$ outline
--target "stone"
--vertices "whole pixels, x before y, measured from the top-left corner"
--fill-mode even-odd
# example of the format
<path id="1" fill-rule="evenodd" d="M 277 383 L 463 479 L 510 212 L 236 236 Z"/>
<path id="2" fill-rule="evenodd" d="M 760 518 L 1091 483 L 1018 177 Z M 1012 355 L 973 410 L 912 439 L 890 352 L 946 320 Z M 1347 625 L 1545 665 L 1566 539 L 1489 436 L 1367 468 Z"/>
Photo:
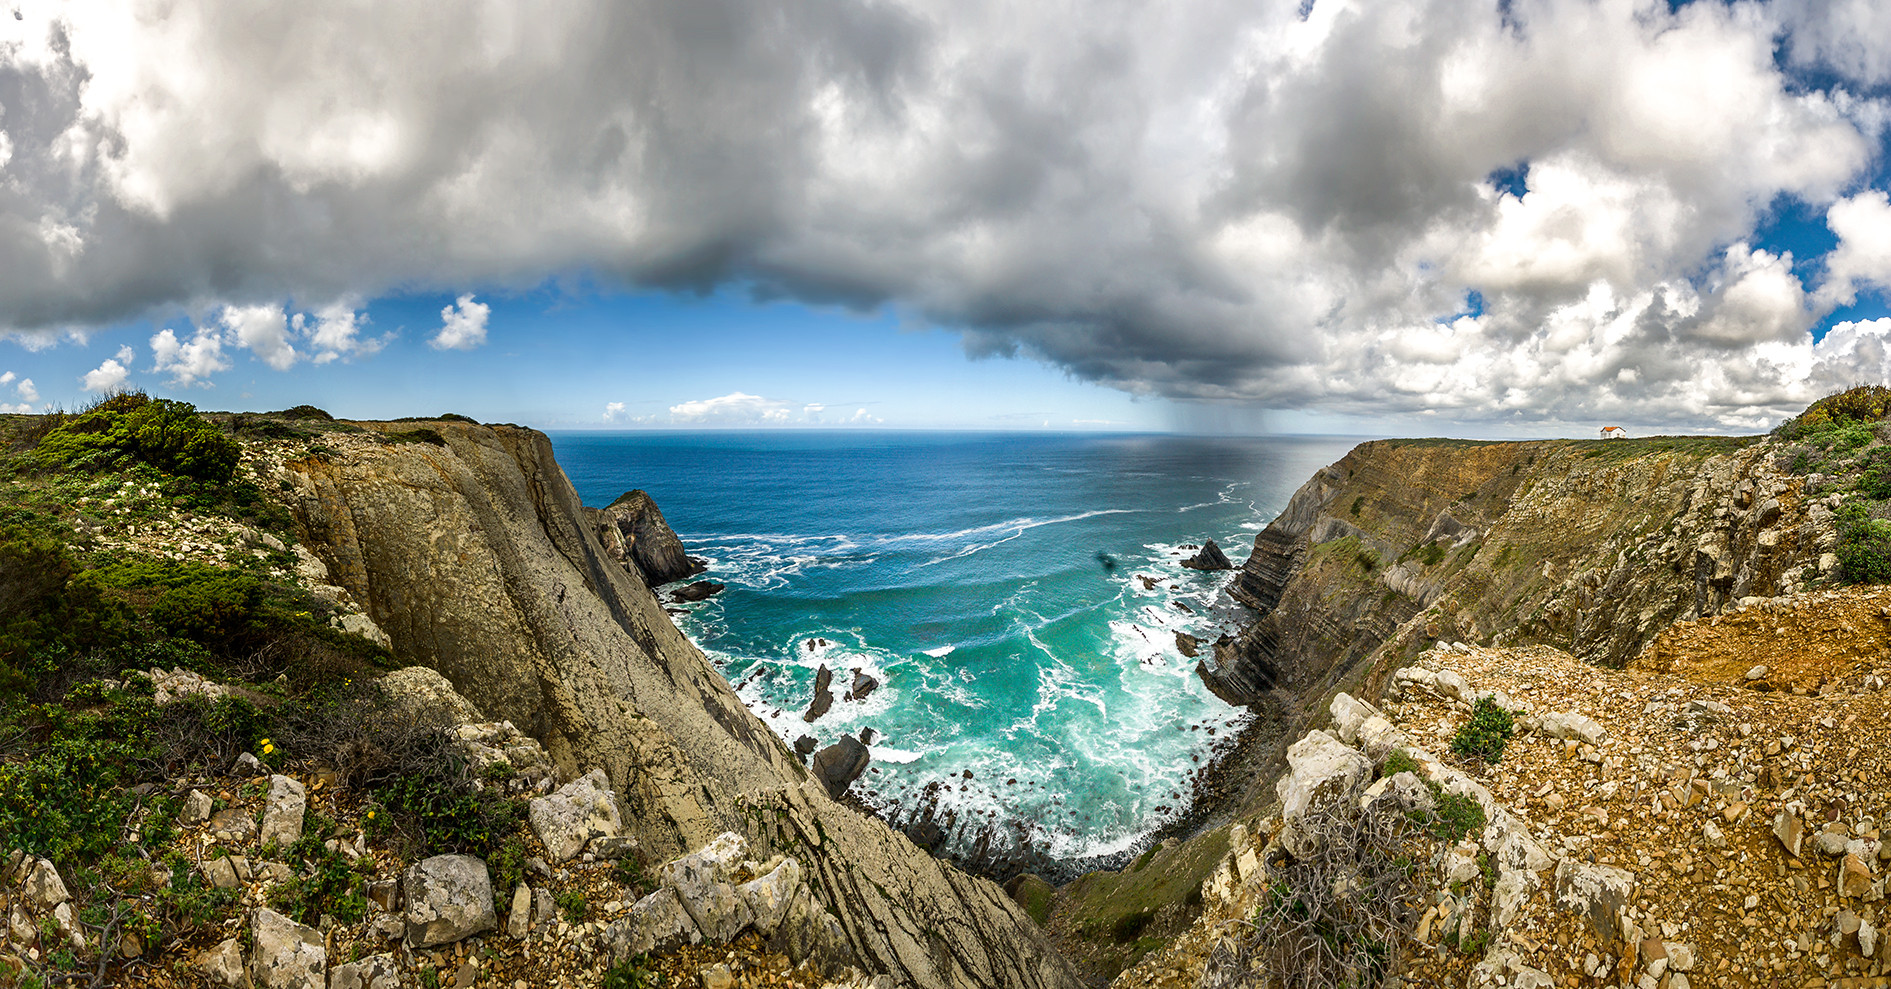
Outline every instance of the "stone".
<path id="1" fill-rule="evenodd" d="M 59 931 L 66 936 L 71 947 L 76 951 L 83 951 L 87 946 L 87 941 L 79 925 L 71 902 L 62 902 L 53 908 L 52 914 Z"/>
<path id="2" fill-rule="evenodd" d="M 203 863 L 202 870 L 206 880 L 212 887 L 220 889 L 232 889 L 240 886 L 242 882 L 235 869 L 234 863 L 230 857 L 218 857 Z"/>
<path id="3" fill-rule="evenodd" d="M 1620 912 L 1628 904 L 1634 885 L 1634 878 L 1623 870 L 1607 865 L 1580 863 L 1565 858 L 1557 866 L 1555 876 L 1557 905 L 1584 918 L 1599 939 L 1610 942 L 1621 936 Z"/>
<path id="4" fill-rule="evenodd" d="M 244 752 L 237 757 L 233 765 L 232 772 L 237 775 L 247 777 L 254 777 L 263 774 L 265 768 L 259 759 L 252 753 Z"/>
<path id="5" fill-rule="evenodd" d="M 1769 674 L 1769 668 L 1764 665 L 1757 665 L 1746 671 L 1745 678 L 1748 681 L 1757 681 L 1764 680 Z"/>
<path id="6" fill-rule="evenodd" d="M 755 929 L 765 936 L 771 933 L 788 911 L 795 891 L 801 887 L 802 871 L 797 859 L 785 858 L 774 870 L 763 876 L 737 887 L 737 891 L 749 908 Z"/>
<path id="7" fill-rule="evenodd" d="M 1857 855 L 1846 854 L 1840 863 L 1836 882 L 1841 895 L 1849 897 L 1862 897 L 1871 891 L 1872 875 L 1870 869 Z"/>
<path id="8" fill-rule="evenodd" d="M 1875 951 L 1876 929 L 1868 920 L 1861 920 L 1860 926 L 1855 934 L 1859 952 L 1863 957 L 1872 957 Z"/>
<path id="9" fill-rule="evenodd" d="M 1684 973 L 1693 971 L 1696 965 L 1696 957 L 1692 947 L 1684 943 L 1672 942 L 1664 942 L 1663 944 L 1671 971 Z"/>
<path id="10" fill-rule="evenodd" d="M 528 820 L 554 861 L 563 862 L 575 858 L 593 838 L 619 835 L 622 828 L 621 815 L 604 769 L 596 769 L 567 784 L 548 796 L 532 799 L 528 804 Z"/>
<path id="11" fill-rule="evenodd" d="M 693 576 L 707 569 L 703 561 L 687 556 L 683 545 L 650 496 L 644 490 L 634 489 L 620 496 L 602 510 L 585 510 L 606 551 L 651 588 Z"/>
<path id="12" fill-rule="evenodd" d="M 705 600 L 725 589 L 725 585 L 719 582 L 704 580 L 688 584 L 671 592 L 672 601 L 679 603 L 692 603 Z"/>
<path id="13" fill-rule="evenodd" d="M 451 682 L 433 668 L 415 666 L 399 669 L 389 673 L 378 682 L 385 696 L 402 707 L 413 721 L 425 724 L 452 725 L 483 722 L 487 720 L 478 709 L 456 691 Z"/>
<path id="14" fill-rule="evenodd" d="M 795 891 L 788 910 L 766 941 L 769 950 L 786 955 L 794 963 L 810 962 L 825 971 L 838 971 L 854 961 L 852 949 L 838 920 L 823 910 L 804 884 Z"/>
<path id="15" fill-rule="evenodd" d="M 239 808 L 230 808 L 215 813 L 210 820 L 208 830 L 212 836 L 224 841 L 244 843 L 255 837 L 257 833 L 257 822 L 249 812 Z"/>
<path id="16" fill-rule="evenodd" d="M 1819 852 L 1829 858 L 1838 858 L 1846 854 L 1847 837 L 1844 833 L 1828 829 L 1819 832 L 1815 837 L 1815 844 Z"/>
<path id="17" fill-rule="evenodd" d="M 753 920 L 747 903 L 728 880 L 740 863 L 745 847 L 744 839 L 732 832 L 726 832 L 697 852 L 679 858 L 659 868 L 659 878 L 663 885 L 673 890 L 677 898 L 706 940 L 728 942 Z"/>
<path id="18" fill-rule="evenodd" d="M 56 868 L 50 860 L 41 858 L 34 860 L 27 874 L 24 891 L 27 898 L 42 912 L 69 901 L 71 897 Z"/>
<path id="19" fill-rule="evenodd" d="M 214 947 L 198 953 L 192 963 L 193 968 L 214 984 L 233 989 L 249 989 L 250 982 L 244 962 L 241 943 L 234 937 L 221 942 Z"/>
<path id="20" fill-rule="evenodd" d="M 592 839 L 586 849 L 595 859 L 613 861 L 632 856 L 638 853 L 640 845 L 635 838 L 618 835 L 616 836 L 603 836 Z"/>
<path id="21" fill-rule="evenodd" d="M 735 983 L 734 976 L 726 963 L 715 963 L 700 970 L 698 974 L 701 989 L 734 989 Z"/>
<path id="22" fill-rule="evenodd" d="M 192 789 L 185 799 L 181 813 L 181 819 L 186 823 L 196 823 L 208 820 L 213 812 L 214 802 L 209 795 L 200 790 Z"/>
<path id="23" fill-rule="evenodd" d="M 507 933 L 514 938 L 524 938 L 529 931 L 532 898 L 531 891 L 526 884 L 520 883 L 516 888 L 512 898 L 507 924 Z"/>
<path id="24" fill-rule="evenodd" d="M 818 740 L 814 737 L 809 735 L 801 735 L 795 740 L 793 748 L 798 757 L 804 761 L 816 751 L 819 746 Z"/>
<path id="25" fill-rule="evenodd" d="M 1793 858 L 1801 858 L 1804 836 L 1804 823 L 1798 815 L 1788 810 L 1782 810 L 1774 819 L 1772 832 L 1786 853 Z"/>
<path id="26" fill-rule="evenodd" d="M 17 901 L 12 903 L 8 913 L 8 934 L 13 943 L 18 946 L 30 946 L 37 942 L 39 933 L 23 903 Z"/>
<path id="27" fill-rule="evenodd" d="M 305 787 L 299 782 L 289 777 L 279 774 L 271 776 L 259 837 L 264 846 L 274 843 L 280 850 L 285 851 L 302 837 L 307 800 Z"/>
<path id="28" fill-rule="evenodd" d="M 538 925 L 545 924 L 553 918 L 555 907 L 555 898 L 548 888 L 540 888 L 533 891 L 533 924 Z"/>
<path id="29" fill-rule="evenodd" d="M 815 682 L 809 709 L 803 714 L 803 720 L 808 723 L 813 723 L 830 710 L 834 701 L 834 697 L 831 687 L 833 673 L 824 664 L 820 664 L 817 669 Z"/>
<path id="30" fill-rule="evenodd" d="M 329 971 L 327 989 L 401 989 L 402 982 L 396 958 L 391 954 L 384 953 L 370 956 L 355 962 L 339 965 Z"/>
<path id="31" fill-rule="evenodd" d="M 832 797 L 839 798 L 867 768 L 871 757 L 868 747 L 852 736 L 842 736 L 837 742 L 814 753 L 811 769 Z"/>
<path id="32" fill-rule="evenodd" d="M 393 644 L 390 636 L 375 623 L 372 618 L 365 614 L 357 612 L 343 613 L 336 620 L 339 628 L 344 632 L 356 635 L 385 648 L 391 649 Z"/>
<path id="33" fill-rule="evenodd" d="M 258 908 L 252 917 L 253 949 L 248 968 L 251 982 L 255 989 L 325 989 L 324 973 L 327 959 L 323 936 L 319 932 L 266 908 Z"/>
<path id="34" fill-rule="evenodd" d="M 1607 738 L 1606 730 L 1597 722 L 1581 714 L 1572 712 L 1550 712 L 1537 719 L 1538 730 L 1548 736 L 1560 739 L 1573 739 L 1592 746 L 1600 746 Z"/>
<path id="35" fill-rule="evenodd" d="M 879 680 L 859 670 L 854 670 L 854 676 L 851 686 L 844 699 L 857 702 L 865 700 L 870 694 L 880 686 Z"/>
<path id="36" fill-rule="evenodd" d="M 1303 858 L 1317 851 L 1314 840 L 1296 825 L 1311 811 L 1343 801 L 1352 802 L 1371 773 L 1371 763 L 1363 754 L 1345 745 L 1325 731 L 1315 730 L 1289 746 L 1287 754 L 1289 770 L 1276 784 L 1276 792 L 1282 803 L 1280 843 L 1291 856 Z"/>
<path id="37" fill-rule="evenodd" d="M 1728 847 L 1728 842 L 1723 830 L 1710 820 L 1703 823 L 1703 835 L 1706 845 L 1713 849 L 1724 849 Z"/>
<path id="38" fill-rule="evenodd" d="M 366 887 L 366 897 L 382 910 L 391 912 L 398 908 L 400 881 L 393 879 L 370 881 Z"/>
<path id="39" fill-rule="evenodd" d="M 488 869 L 483 861 L 473 856 L 448 854 L 430 857 L 410 867 L 403 876 L 404 916 L 407 942 L 411 947 L 426 948 L 456 942 L 468 936 L 495 929 L 497 922 Z"/>
<path id="40" fill-rule="evenodd" d="M 635 902 L 625 919 L 607 926 L 600 935 L 601 942 L 607 949 L 613 965 L 648 952 L 672 950 L 683 945 L 701 943 L 703 934 L 684 907 L 673 889 L 663 887 Z"/>

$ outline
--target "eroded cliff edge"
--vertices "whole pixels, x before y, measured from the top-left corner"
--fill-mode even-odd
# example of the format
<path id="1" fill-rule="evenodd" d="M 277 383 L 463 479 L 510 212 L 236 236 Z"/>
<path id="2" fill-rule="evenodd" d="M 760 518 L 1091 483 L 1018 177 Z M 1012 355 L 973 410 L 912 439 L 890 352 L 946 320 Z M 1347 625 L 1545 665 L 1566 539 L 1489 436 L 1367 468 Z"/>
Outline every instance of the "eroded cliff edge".
<path id="1" fill-rule="evenodd" d="M 937 861 L 880 823 L 833 802 L 667 618 L 647 586 L 603 546 L 543 434 L 518 427 L 429 422 L 443 442 L 386 443 L 372 435 L 334 437 L 320 454 L 289 462 L 281 480 L 303 541 L 388 635 L 403 660 L 433 666 L 491 717 L 507 719 L 540 740 L 564 776 L 600 767 L 609 775 L 646 849 L 659 856 L 682 854 L 727 829 L 743 833 L 760 849 L 794 854 L 810 871 L 810 885 L 839 919 L 862 961 L 908 985 L 1075 987 L 1077 976 L 1001 888 Z M 413 429 L 412 424 L 361 424 L 390 436 Z"/>

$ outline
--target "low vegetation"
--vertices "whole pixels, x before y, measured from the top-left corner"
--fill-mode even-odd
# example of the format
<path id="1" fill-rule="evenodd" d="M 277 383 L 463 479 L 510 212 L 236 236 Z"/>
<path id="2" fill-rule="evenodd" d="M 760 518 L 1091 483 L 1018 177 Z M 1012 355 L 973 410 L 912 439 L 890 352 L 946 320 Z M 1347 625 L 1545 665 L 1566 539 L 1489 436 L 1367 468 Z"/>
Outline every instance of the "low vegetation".
<path id="1" fill-rule="evenodd" d="M 1507 742 L 1514 732 L 1514 719 L 1511 712 L 1500 706 L 1489 696 L 1478 698 L 1470 718 L 1459 730 L 1452 740 L 1453 751 L 1463 757 L 1480 759 L 1492 765 L 1500 761 Z"/>
<path id="2" fill-rule="evenodd" d="M 1891 387 L 1871 385 L 1856 387 L 1821 399 L 1774 430 L 1772 437 L 1781 443 L 1780 466 L 1789 472 L 1809 476 L 1808 493 L 1816 495 L 1841 494 L 1844 498 L 1837 515 L 1839 575 L 1845 583 L 1891 583 L 1891 425 L 1884 420 L 1891 407 Z"/>

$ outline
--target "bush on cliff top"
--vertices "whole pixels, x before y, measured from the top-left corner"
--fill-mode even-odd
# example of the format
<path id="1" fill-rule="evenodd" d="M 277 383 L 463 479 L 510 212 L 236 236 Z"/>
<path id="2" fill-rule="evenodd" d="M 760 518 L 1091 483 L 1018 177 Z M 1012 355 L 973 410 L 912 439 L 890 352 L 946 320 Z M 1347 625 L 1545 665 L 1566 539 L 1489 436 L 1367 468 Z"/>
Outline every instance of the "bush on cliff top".
<path id="1" fill-rule="evenodd" d="M 34 454 L 47 468 L 71 470 L 106 470 L 143 462 L 165 473 L 218 483 L 229 482 L 241 457 L 241 445 L 198 414 L 192 404 L 162 399 L 153 400 L 138 391 L 110 396 L 76 417 L 57 426 L 39 440 Z"/>

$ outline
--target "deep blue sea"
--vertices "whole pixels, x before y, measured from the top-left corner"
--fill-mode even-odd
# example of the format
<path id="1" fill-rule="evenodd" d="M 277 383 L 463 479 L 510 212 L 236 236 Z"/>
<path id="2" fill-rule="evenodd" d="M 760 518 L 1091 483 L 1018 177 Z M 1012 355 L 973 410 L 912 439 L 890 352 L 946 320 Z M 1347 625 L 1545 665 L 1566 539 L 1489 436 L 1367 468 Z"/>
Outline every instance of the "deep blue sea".
<path id="1" fill-rule="evenodd" d="M 1176 645 L 1178 630 L 1208 643 L 1243 619 L 1221 590 L 1233 575 L 1183 569 L 1184 545 L 1214 538 L 1238 567 L 1257 533 L 1316 469 L 1341 457 L 1355 440 L 850 431 L 553 433 L 556 455 L 586 505 L 603 506 L 632 487 L 648 490 L 688 548 L 728 590 L 676 619 L 756 712 L 789 744 L 805 733 L 825 744 L 872 727 L 872 767 L 854 789 L 883 811 L 913 807 L 927 783 L 959 818 L 1028 826 L 1033 844 L 1061 860 L 1120 852 L 1187 809 L 1192 775 L 1244 715 L 1210 695 Z M 835 707 L 813 725 L 803 721 L 819 665 L 834 671 Z M 843 700 L 857 670 L 882 683 L 862 701 Z"/>

